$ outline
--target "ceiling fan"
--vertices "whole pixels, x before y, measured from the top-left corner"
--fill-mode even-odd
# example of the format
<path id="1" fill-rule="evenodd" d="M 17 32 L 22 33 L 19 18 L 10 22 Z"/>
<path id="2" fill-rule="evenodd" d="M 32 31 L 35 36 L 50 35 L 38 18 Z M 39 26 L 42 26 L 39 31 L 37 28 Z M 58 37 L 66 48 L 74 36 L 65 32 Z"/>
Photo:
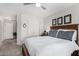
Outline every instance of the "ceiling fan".
<path id="1" fill-rule="evenodd" d="M 43 10 L 47 10 L 45 9 L 47 8 L 39 3 L 24 3 L 24 5 L 36 5 L 36 7 L 39 7 L 43 9 Z"/>

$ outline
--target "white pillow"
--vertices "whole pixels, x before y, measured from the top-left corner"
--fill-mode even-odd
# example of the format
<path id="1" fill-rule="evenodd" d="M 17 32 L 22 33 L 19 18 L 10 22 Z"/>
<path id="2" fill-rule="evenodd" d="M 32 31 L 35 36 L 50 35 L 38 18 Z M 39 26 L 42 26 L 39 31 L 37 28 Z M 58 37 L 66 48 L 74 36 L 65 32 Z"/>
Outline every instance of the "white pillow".
<path id="1" fill-rule="evenodd" d="M 74 31 L 74 33 L 72 37 L 72 41 L 78 40 L 77 39 L 77 31 L 75 30 L 63 29 L 59 29 L 58 32 L 61 31 Z M 57 34 L 58 36 L 58 33 Z M 56 37 L 57 37 L 57 36 L 56 35 Z"/>

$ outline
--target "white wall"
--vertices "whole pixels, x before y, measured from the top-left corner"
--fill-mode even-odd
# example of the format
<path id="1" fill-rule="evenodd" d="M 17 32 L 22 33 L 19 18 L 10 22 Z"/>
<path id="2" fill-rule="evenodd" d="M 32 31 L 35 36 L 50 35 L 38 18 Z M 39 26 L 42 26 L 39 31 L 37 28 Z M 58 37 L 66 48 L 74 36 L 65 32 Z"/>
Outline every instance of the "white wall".
<path id="1" fill-rule="evenodd" d="M 51 15 L 45 19 L 45 25 L 46 23 L 45 29 L 50 26 L 52 25 L 52 19 L 56 18 L 67 15 L 67 14 L 71 14 L 72 16 L 72 24 L 79 24 L 79 4 L 78 4 L 76 5 L 75 5 L 65 10 L 63 10 L 52 15 Z"/>
<path id="2" fill-rule="evenodd" d="M 19 14 L 17 14 L 17 45 L 21 45 L 21 30 L 22 32 L 21 25 L 21 15 Z"/>

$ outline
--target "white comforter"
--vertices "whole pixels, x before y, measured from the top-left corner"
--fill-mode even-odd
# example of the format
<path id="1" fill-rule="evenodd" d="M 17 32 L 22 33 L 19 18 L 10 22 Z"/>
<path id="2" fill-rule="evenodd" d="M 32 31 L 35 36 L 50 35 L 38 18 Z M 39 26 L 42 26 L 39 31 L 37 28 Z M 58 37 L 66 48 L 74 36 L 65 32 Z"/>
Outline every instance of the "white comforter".
<path id="1" fill-rule="evenodd" d="M 64 39 L 55 38 L 47 36 L 41 36 L 43 37 L 39 36 L 41 37 L 35 37 L 29 38 L 24 40 L 24 42 L 28 50 L 30 55 L 33 56 L 70 56 L 71 54 L 74 50 L 78 50 L 79 48 L 75 42 L 73 41 L 64 40 Z"/>

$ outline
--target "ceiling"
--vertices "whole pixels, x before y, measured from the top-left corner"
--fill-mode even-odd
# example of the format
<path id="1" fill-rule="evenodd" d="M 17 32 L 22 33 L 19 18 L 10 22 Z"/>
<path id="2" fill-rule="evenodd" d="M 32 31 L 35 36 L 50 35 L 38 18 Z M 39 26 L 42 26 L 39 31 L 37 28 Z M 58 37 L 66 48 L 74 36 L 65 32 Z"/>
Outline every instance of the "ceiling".
<path id="1" fill-rule="evenodd" d="M 34 5 L 25 5 L 22 3 L 0 3 L 0 15 L 15 15 L 19 13 L 23 14 L 32 15 L 38 17 L 44 18 L 50 15 L 58 12 L 64 10 L 73 6 L 77 4 L 78 3 L 41 3 L 41 6 L 42 4 L 45 8 L 46 6 L 46 10 L 41 9 L 43 8 L 37 7 Z"/>

